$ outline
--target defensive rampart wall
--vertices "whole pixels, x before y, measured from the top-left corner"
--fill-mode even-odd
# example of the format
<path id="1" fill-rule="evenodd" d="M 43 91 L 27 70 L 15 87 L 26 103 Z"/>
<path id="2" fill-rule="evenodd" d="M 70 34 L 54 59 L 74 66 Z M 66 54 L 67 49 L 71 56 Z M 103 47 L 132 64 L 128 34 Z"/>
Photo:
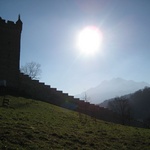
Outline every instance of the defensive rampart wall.
<path id="1" fill-rule="evenodd" d="M 85 102 L 84 100 L 81 100 L 72 96 L 69 96 L 68 94 L 51 87 L 50 86 L 40 82 L 37 80 L 33 80 L 27 75 L 22 74 L 24 73 L 20 73 L 20 84 L 19 90 L 20 92 L 25 94 L 31 98 L 47 102 L 58 106 L 72 110 L 89 115 L 94 118 L 101 119 L 106 121 L 110 121 L 119 123 L 119 119 L 118 119 L 113 115 L 117 115 L 111 111 L 107 109 L 94 104 L 90 104 L 89 102 Z"/>

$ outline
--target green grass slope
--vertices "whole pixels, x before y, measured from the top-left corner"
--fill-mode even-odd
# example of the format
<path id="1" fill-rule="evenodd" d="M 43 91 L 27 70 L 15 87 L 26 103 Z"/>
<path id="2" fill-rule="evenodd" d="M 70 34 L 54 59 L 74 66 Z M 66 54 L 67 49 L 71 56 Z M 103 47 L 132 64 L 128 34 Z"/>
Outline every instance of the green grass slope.
<path id="1" fill-rule="evenodd" d="M 73 150 L 77 149 L 82 150 L 89 150 L 93 149 L 100 150 L 150 150 L 150 130 L 123 126 L 110 123 L 102 121 L 95 121 L 90 117 L 83 115 L 81 120 L 78 113 L 68 110 L 46 103 L 29 99 L 18 97 L 7 96 L 10 100 L 10 107 L 8 108 L 0 107 L 0 149 L 5 150 L 56 150 L 62 149 L 67 150 Z M 0 97 L 0 102 L 2 102 L 2 97 Z"/>

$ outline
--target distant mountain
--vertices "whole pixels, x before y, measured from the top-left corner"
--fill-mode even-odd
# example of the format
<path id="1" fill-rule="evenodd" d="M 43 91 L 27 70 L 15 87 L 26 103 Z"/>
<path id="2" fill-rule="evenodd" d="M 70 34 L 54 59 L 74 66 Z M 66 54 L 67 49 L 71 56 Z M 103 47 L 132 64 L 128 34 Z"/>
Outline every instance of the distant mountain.
<path id="1" fill-rule="evenodd" d="M 104 102 L 99 103 L 99 106 L 102 107 L 107 108 L 108 107 L 108 103 L 116 98 L 114 96 L 113 98 L 102 101 Z M 130 98 L 133 93 L 125 95 L 121 95 L 121 97 L 125 98 L 130 99 Z M 119 95 L 119 97 L 120 97 L 120 96 Z"/>
<path id="2" fill-rule="evenodd" d="M 120 78 L 115 78 L 113 79 L 108 81 L 106 80 L 104 81 L 96 87 L 94 88 L 92 88 L 80 94 L 75 96 L 76 98 L 85 99 L 83 98 L 86 92 L 86 96 L 87 96 L 90 103 L 99 104 L 106 100 L 119 96 L 126 95 L 134 92 L 145 87 L 150 87 L 150 84 L 149 84 L 145 82 L 136 82 L 131 80 L 127 80 Z"/>

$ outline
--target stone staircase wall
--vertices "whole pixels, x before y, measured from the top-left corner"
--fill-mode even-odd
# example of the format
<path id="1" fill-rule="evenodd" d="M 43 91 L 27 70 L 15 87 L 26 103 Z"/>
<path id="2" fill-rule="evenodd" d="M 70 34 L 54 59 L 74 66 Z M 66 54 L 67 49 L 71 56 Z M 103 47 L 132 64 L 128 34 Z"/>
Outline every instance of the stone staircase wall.
<path id="1" fill-rule="evenodd" d="M 53 88 L 50 86 L 40 82 L 37 80 L 33 80 L 27 75 L 22 74 L 24 73 L 20 73 L 20 84 L 19 90 L 23 93 L 24 93 L 32 98 L 40 100 L 63 107 L 68 108 L 69 102 L 74 102 L 74 104 L 76 100 L 80 100 L 78 99 L 74 100 L 76 99 L 72 96 L 70 96 L 66 93 L 62 93 L 64 92 L 58 90 L 55 88 Z"/>
<path id="2" fill-rule="evenodd" d="M 98 106 L 94 104 L 90 104 L 89 102 L 85 102 L 84 100 L 81 100 L 72 96 L 69 96 L 68 94 L 58 90 L 55 88 L 53 88 L 50 86 L 40 82 L 37 80 L 33 80 L 27 75 L 22 74 L 24 73 L 20 73 L 20 83 L 19 90 L 20 92 L 25 94 L 29 97 L 35 99 L 50 103 L 58 106 L 72 110 L 89 115 L 90 116 L 95 118 L 100 119 L 107 121 L 115 122 L 119 123 L 118 120 L 120 119 L 116 119 L 116 114 L 115 114 L 111 111 L 105 108 Z"/>

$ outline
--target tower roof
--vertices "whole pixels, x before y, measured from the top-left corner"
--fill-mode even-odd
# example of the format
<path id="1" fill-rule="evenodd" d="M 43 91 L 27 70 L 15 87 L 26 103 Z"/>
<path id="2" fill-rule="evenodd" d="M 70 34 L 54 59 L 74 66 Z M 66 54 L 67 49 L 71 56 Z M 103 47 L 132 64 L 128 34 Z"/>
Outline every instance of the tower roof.
<path id="1" fill-rule="evenodd" d="M 16 23 L 22 23 L 21 19 L 19 18 L 21 18 L 19 13 L 18 18 L 18 19 Z"/>
<path id="2" fill-rule="evenodd" d="M 21 18 L 19 13 L 18 17 L 18 21 L 17 19 L 16 24 L 20 26 L 22 30 L 22 22 L 20 18 Z"/>

